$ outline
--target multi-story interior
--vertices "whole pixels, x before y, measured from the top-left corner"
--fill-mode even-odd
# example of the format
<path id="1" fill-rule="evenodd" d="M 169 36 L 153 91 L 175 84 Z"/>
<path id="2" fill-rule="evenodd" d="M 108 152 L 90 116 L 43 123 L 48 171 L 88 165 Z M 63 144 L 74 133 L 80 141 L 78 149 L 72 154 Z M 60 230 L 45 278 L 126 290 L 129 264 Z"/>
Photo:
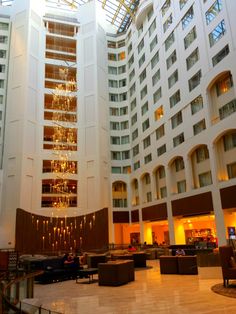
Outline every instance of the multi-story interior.
<path id="1" fill-rule="evenodd" d="M 1 203 L 0 246 L 10 248 L 18 242 L 18 248 L 28 251 L 16 236 L 26 223 L 32 223 L 29 234 L 33 237 L 40 233 L 39 250 L 60 248 L 90 246 L 112 243 L 117 244 L 140 243 L 197 244 L 203 246 L 225 244 L 229 237 L 228 230 L 236 227 L 236 203 L 234 195 L 236 190 L 236 89 L 235 43 L 236 38 L 234 13 L 236 9 L 235 1 L 214 0 L 200 1 L 190 0 L 170 1 L 144 0 L 129 6 L 123 3 L 128 13 L 122 16 L 115 14 L 112 19 L 113 25 L 108 24 L 110 16 L 101 9 L 100 2 L 92 1 L 82 5 L 77 1 L 58 1 L 16 0 L 0 6 L 0 98 L 1 188 Z M 88 238 L 92 236 L 96 238 L 103 227 L 106 235 L 95 245 Z M 24 211 L 18 214 L 17 207 Z M 122 13 L 122 3 L 118 12 Z"/>

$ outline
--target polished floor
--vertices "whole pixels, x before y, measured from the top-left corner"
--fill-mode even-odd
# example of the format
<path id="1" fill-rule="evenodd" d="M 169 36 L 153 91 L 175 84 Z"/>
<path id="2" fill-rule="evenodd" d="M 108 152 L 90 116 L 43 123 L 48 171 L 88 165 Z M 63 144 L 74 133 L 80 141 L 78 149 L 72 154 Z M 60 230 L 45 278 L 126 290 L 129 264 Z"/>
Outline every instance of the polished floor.
<path id="1" fill-rule="evenodd" d="M 148 263 L 152 268 L 135 271 L 135 281 L 119 287 L 110 287 L 100 286 L 96 283 L 88 284 L 81 280 L 79 284 L 73 280 L 46 285 L 35 285 L 35 299 L 45 308 L 67 314 L 126 314 L 130 313 L 147 314 L 151 313 L 166 314 L 191 314 L 195 313 L 208 314 L 221 314 L 236 313 L 236 299 L 222 296 L 211 292 L 211 286 L 222 281 L 219 267 L 207 268 L 199 268 L 199 275 L 161 275 L 158 260 L 148 261 Z"/>

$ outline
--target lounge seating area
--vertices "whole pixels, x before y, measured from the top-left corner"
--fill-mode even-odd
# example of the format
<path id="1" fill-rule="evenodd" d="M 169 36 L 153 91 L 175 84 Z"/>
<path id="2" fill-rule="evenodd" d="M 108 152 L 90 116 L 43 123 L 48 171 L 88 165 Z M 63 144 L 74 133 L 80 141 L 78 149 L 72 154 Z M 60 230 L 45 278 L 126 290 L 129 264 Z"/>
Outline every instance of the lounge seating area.
<path id="1" fill-rule="evenodd" d="M 236 260 L 234 252 L 232 247 L 230 246 L 223 246 L 219 247 L 220 256 L 222 272 L 223 280 L 223 284 L 226 288 L 229 284 L 229 280 L 236 279 Z"/>

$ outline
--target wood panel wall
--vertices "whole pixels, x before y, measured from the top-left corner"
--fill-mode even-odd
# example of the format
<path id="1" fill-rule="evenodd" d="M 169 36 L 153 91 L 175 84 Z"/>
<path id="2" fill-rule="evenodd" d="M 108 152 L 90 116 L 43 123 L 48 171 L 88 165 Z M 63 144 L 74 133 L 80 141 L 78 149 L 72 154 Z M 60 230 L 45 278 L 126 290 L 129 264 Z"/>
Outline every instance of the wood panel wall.
<path id="1" fill-rule="evenodd" d="M 81 250 L 85 251 L 90 250 L 105 250 L 108 246 L 109 242 L 108 229 L 108 209 L 106 208 L 97 211 L 86 215 L 73 217 L 67 217 L 59 218 L 36 215 L 19 208 L 18 207 L 16 215 L 15 248 L 20 254 L 33 254 L 40 253 L 49 254 L 68 251 L 72 250 L 77 251 Z"/>

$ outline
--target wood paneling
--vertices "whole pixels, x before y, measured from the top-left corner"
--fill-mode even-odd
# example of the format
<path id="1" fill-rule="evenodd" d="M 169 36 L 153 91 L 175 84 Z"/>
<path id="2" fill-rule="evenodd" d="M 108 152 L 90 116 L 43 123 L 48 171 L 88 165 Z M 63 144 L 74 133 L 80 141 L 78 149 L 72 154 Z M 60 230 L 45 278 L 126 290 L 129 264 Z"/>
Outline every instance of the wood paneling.
<path id="1" fill-rule="evenodd" d="M 131 222 L 139 222 L 139 210 L 134 210 L 132 211 L 131 212 Z"/>
<path id="2" fill-rule="evenodd" d="M 82 216 L 62 218 L 55 218 L 37 215 L 28 212 L 21 209 L 17 209 L 16 220 L 16 229 L 15 236 L 16 250 L 20 252 L 21 254 L 50 253 L 61 251 L 68 251 L 72 248 L 74 251 L 82 249 L 83 251 L 104 249 L 108 247 L 108 209 L 105 208 L 95 212 Z"/>
<path id="3" fill-rule="evenodd" d="M 127 211 L 113 211 L 113 223 L 129 223 L 129 212 Z"/>
<path id="4" fill-rule="evenodd" d="M 213 205 L 211 192 L 208 192 L 204 193 L 188 197 L 187 197 L 172 201 L 172 210 L 173 216 L 185 216 L 192 215 L 207 214 L 213 211 L 214 210 Z"/>
<path id="5" fill-rule="evenodd" d="M 226 188 L 220 189 L 220 193 L 222 208 L 224 209 L 235 208 L 236 206 L 236 186 L 231 186 Z"/>
<path id="6" fill-rule="evenodd" d="M 167 218 L 167 205 L 166 203 L 162 203 L 160 204 L 159 204 L 143 208 L 142 209 L 142 219 L 143 221 L 160 220 L 166 220 Z"/>

